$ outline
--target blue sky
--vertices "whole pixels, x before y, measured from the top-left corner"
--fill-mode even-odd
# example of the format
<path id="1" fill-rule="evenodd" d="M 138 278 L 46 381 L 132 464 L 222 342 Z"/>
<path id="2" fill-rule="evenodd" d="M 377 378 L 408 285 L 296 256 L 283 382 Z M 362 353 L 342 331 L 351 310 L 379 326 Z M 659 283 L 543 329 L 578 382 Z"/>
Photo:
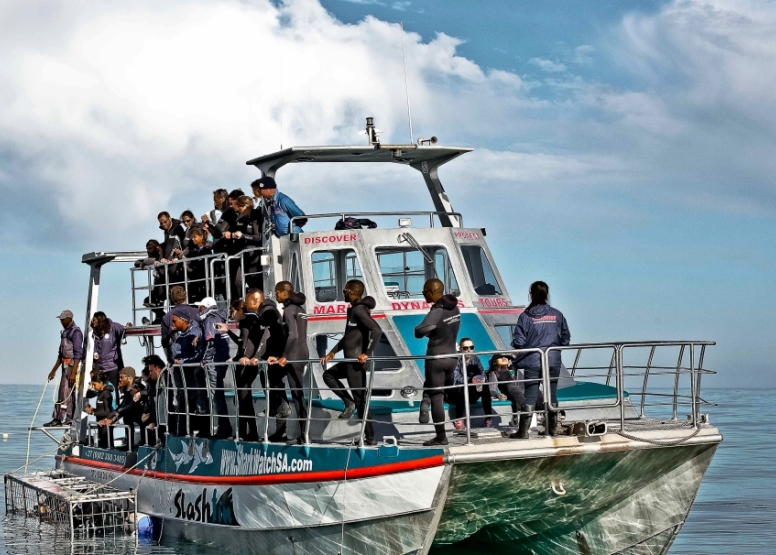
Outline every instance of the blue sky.
<path id="1" fill-rule="evenodd" d="M 456 208 L 465 212 L 467 224 L 488 229 L 489 242 L 514 301 L 522 301 L 531 281 L 542 278 L 551 284 L 554 304 L 568 316 L 574 341 L 653 339 L 709 339 L 718 341 L 707 362 L 721 374 L 705 385 L 759 387 L 776 385 L 772 369 L 776 220 L 776 76 L 776 8 L 772 2 L 733 0 L 665 2 L 504 2 L 293 0 L 284 3 L 199 0 L 102 4 L 11 1 L 0 6 L 0 104 L 0 180 L 3 257 L 1 302 L 8 312 L 0 325 L 1 383 L 40 383 L 52 365 L 57 343 L 56 314 L 66 306 L 83 315 L 88 272 L 79 255 L 92 250 L 137 249 L 157 233 L 154 215 L 161 209 L 206 211 L 211 189 L 245 185 L 257 175 L 243 161 L 286 145 L 359 143 L 364 116 L 372 115 L 390 140 L 408 139 L 399 22 L 404 22 L 415 136 L 437 134 L 443 143 L 470 145 L 476 149 L 439 172 Z M 279 174 L 281 185 L 307 212 L 346 209 L 399 209 L 431 207 L 417 176 L 392 168 L 377 176 L 361 170 L 292 168 Z M 108 313 L 123 321 L 128 316 L 124 269 L 114 271 L 102 296 Z"/>

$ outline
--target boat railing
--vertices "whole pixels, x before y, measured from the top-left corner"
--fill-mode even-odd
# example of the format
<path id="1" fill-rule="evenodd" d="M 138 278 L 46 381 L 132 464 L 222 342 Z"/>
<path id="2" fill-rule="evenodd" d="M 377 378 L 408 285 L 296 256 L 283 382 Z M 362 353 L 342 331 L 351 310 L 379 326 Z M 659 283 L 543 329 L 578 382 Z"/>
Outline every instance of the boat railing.
<path id="1" fill-rule="evenodd" d="M 259 286 L 264 272 L 260 257 L 267 249 L 263 247 L 248 248 L 234 255 L 219 253 L 196 257 L 176 259 L 166 262 L 155 262 L 153 266 L 131 267 L 132 322 L 133 326 L 158 324 L 164 314 L 169 308 L 170 289 L 175 286 L 182 286 L 186 290 L 188 302 L 192 303 L 207 297 L 214 297 L 224 309 L 235 299 L 243 297 L 247 289 L 255 284 Z"/>
<path id="2" fill-rule="evenodd" d="M 547 422 L 550 412 L 594 411 L 595 418 L 620 431 L 666 427 L 687 427 L 696 429 L 707 420 L 700 410 L 703 405 L 711 405 L 700 395 L 702 375 L 716 373 L 702 367 L 706 348 L 715 343 L 705 341 L 663 341 L 659 342 L 627 342 L 573 345 L 542 350 L 530 349 L 429 356 L 373 357 L 366 362 L 367 381 L 363 389 L 366 401 L 365 414 L 369 414 L 374 400 L 375 363 L 383 361 L 425 361 L 450 358 L 460 359 L 463 378 L 469 387 L 447 384 L 436 389 L 443 391 L 450 402 L 463 396 L 464 414 L 461 418 L 445 418 L 445 425 L 463 419 L 466 443 L 472 442 L 472 430 L 485 418 L 511 416 L 514 423 L 522 415 L 537 414 Z M 216 389 L 204 375 L 206 370 L 200 363 L 172 365 L 162 373 L 158 384 L 157 421 L 175 435 L 196 435 L 195 429 L 205 419 L 206 436 L 211 433 L 217 418 L 229 417 L 235 439 L 240 439 L 240 419 L 258 418 L 266 442 L 272 417 L 267 406 L 260 416 L 240 415 L 239 409 L 231 416 L 217 413 L 213 402 L 216 392 L 233 395 L 236 403 L 239 398 L 253 398 L 257 393 L 267 401 L 273 392 L 280 392 L 291 408 L 294 403 L 287 399 L 286 387 L 270 387 L 269 367 L 266 361 L 258 361 L 253 371 L 260 379 L 246 387 L 239 387 L 239 373 L 246 368 L 234 362 L 211 364 L 210 368 L 225 367 L 230 385 Z M 549 372 L 551 355 L 555 350 L 574 360 L 567 368 L 577 383 L 569 388 L 596 386 L 598 391 L 554 403 L 546 396 L 546 402 L 529 412 L 521 412 L 522 408 L 512 397 L 510 411 L 491 415 L 473 415 L 469 396 L 471 388 L 477 386 L 469 381 L 465 357 L 474 355 L 482 358 L 499 353 L 519 358 L 510 380 L 485 381 L 481 386 L 486 389 L 492 384 L 511 393 L 524 390 L 525 386 L 538 383 L 544 392 L 549 392 L 552 381 L 568 380 L 568 377 L 553 378 Z M 314 400 L 320 401 L 329 388 L 315 383 L 313 366 L 322 364 L 318 358 L 287 362 L 305 365 L 303 390 L 307 414 L 305 418 L 289 417 L 287 421 L 297 421 L 304 432 L 301 438 L 304 444 L 310 444 L 311 423 L 332 421 L 330 415 L 314 416 Z M 432 432 L 434 422 L 425 425 L 396 418 L 389 423 L 401 431 L 401 439 L 408 440 Z M 526 379 L 520 367 L 520 359 L 530 354 L 538 354 L 542 372 L 539 379 Z M 381 391 L 399 392 L 403 399 L 419 405 L 423 391 L 408 386 L 387 388 L 380 384 Z M 358 444 L 363 446 L 366 419 L 362 419 Z M 679 410 L 686 407 L 689 412 L 685 420 L 679 420 Z M 335 359 L 328 366 L 344 362 L 357 362 L 352 359 Z M 370 418 L 372 422 L 386 423 L 385 419 Z M 381 401 L 380 408 L 384 410 L 386 403 Z"/>
<path id="3" fill-rule="evenodd" d="M 295 222 L 302 220 L 321 219 L 335 218 L 343 222 L 347 218 L 361 218 L 384 217 L 421 216 L 428 219 L 429 227 L 435 227 L 435 218 L 438 219 L 442 216 L 453 216 L 457 218 L 460 223 L 460 227 L 463 227 L 463 218 L 462 214 L 455 212 L 425 211 L 414 211 L 386 212 L 347 212 L 314 214 L 310 214 L 291 218 L 289 225 L 288 232 L 292 233 Z M 440 220 L 439 225 L 443 227 Z"/>

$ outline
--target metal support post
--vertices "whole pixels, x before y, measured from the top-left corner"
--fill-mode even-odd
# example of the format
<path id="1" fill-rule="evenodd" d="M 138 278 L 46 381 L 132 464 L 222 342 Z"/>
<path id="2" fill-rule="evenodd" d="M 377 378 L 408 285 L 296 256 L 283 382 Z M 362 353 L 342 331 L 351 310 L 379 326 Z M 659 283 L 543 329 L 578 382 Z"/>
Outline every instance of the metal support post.
<path id="1" fill-rule="evenodd" d="M 466 417 L 466 443 L 471 445 L 471 428 L 470 407 L 469 403 L 468 380 L 468 373 L 465 359 L 465 355 L 461 354 L 461 360 L 462 368 L 464 384 L 463 383 L 464 391 L 465 417 Z"/>
<path id="2" fill-rule="evenodd" d="M 678 420 L 678 395 L 679 381 L 682 361 L 684 355 L 685 345 L 681 345 L 677 364 L 674 384 L 673 401 L 673 413 L 672 420 Z"/>
<path id="3" fill-rule="evenodd" d="M 645 373 L 643 382 L 641 399 L 640 418 L 645 418 L 645 405 L 647 393 L 647 387 L 649 375 L 656 347 L 657 346 L 652 345 L 651 349 L 647 364 L 645 369 Z"/>

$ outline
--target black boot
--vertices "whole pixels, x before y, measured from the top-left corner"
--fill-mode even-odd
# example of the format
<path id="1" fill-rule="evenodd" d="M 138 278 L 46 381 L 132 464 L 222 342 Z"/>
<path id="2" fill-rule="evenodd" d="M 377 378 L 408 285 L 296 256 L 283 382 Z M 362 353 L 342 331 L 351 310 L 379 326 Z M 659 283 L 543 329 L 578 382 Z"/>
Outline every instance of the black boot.
<path id="1" fill-rule="evenodd" d="M 548 415 L 548 420 L 546 426 L 545 435 L 551 436 L 555 436 L 559 435 L 558 424 L 558 419 L 559 413 L 550 411 Z"/>
<path id="2" fill-rule="evenodd" d="M 519 418 L 518 429 L 515 433 L 511 434 L 509 437 L 513 439 L 528 439 L 531 421 L 533 416 L 534 406 L 528 405 L 522 405 L 520 408 L 521 413 Z"/>
<path id="3" fill-rule="evenodd" d="M 430 406 L 430 402 L 424 399 L 421 403 L 419 411 L 419 423 L 426 424 L 430 422 L 429 412 Z"/>

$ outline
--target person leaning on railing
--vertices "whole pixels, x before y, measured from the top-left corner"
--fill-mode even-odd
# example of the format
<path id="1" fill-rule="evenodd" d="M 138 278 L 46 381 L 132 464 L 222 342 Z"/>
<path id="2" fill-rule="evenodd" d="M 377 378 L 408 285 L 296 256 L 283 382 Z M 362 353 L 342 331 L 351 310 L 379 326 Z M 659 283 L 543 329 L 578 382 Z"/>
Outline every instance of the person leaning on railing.
<path id="1" fill-rule="evenodd" d="M 536 281 L 530 285 L 530 305 L 519 317 L 513 332 L 512 346 L 516 349 L 527 349 L 538 348 L 544 350 L 550 347 L 569 345 L 571 336 L 567 322 L 562 313 L 549 305 L 549 287 L 544 281 Z M 518 355 L 514 367 L 523 368 L 525 373 L 525 403 L 521 408 L 518 430 L 510 438 L 528 439 L 531 419 L 539 393 L 539 382 L 542 377 L 542 366 L 540 354 L 535 352 Z M 552 405 L 557 408 L 557 384 L 562 363 L 560 351 L 551 351 L 549 355 L 550 388 Z M 555 436 L 558 422 L 558 412 L 549 410 L 549 420 L 546 424 L 546 434 Z"/>
<path id="2" fill-rule="evenodd" d="M 172 307 L 164 316 L 161 320 L 160 332 L 161 340 L 161 344 L 168 362 L 172 364 L 173 358 L 170 348 L 173 338 L 174 331 L 173 326 L 173 316 L 178 315 L 182 315 L 188 318 L 186 319 L 199 321 L 199 309 L 188 304 L 188 297 L 185 288 L 181 286 L 174 286 L 170 288 L 170 302 Z"/>
<path id="3" fill-rule="evenodd" d="M 107 418 L 99 421 L 100 426 L 112 426 L 121 419 L 123 424 L 127 426 L 127 446 L 129 450 L 136 451 L 137 449 L 134 438 L 134 428 L 135 424 L 140 425 L 144 407 L 143 397 L 142 393 L 145 389 L 140 379 L 136 377 L 134 368 L 130 367 L 124 367 L 119 372 L 119 392 L 121 395 L 117 409 L 110 414 Z"/>
<path id="4" fill-rule="evenodd" d="M 221 325 L 226 326 L 226 315 L 219 309 L 215 300 L 211 297 L 207 297 L 194 304 L 199 308 L 203 336 L 200 346 L 202 353 L 202 362 L 210 387 L 213 392 L 213 404 L 218 418 L 215 439 L 225 439 L 232 436 L 232 429 L 228 414 L 224 386 L 227 369 L 226 363 L 229 359 L 229 338 L 228 331 L 222 329 Z"/>
<path id="5" fill-rule="evenodd" d="M 209 261 L 200 257 L 208 256 L 213 253 L 212 246 L 208 241 L 208 232 L 203 228 L 195 228 L 191 230 L 191 237 L 187 248 L 182 251 L 181 256 L 185 259 L 184 264 L 188 282 L 189 298 L 192 302 L 202 300 L 207 294 L 207 282 L 206 284 L 207 272 L 206 267 Z"/>
<path id="6" fill-rule="evenodd" d="M 382 335 L 382 330 L 371 315 L 371 311 L 377 304 L 371 296 L 364 297 L 364 283 L 359 280 L 351 280 L 346 283 L 344 291 L 345 299 L 350 305 L 347 310 L 346 322 L 344 335 L 328 354 L 321 359 L 321 364 L 325 367 L 335 356 L 337 352 L 344 351 L 345 358 L 358 360 L 354 362 L 341 362 L 323 372 L 323 380 L 333 393 L 343 400 L 345 407 L 339 419 L 350 419 L 356 409 L 361 418 L 367 420 L 364 427 L 364 443 L 368 445 L 377 445 L 370 414 L 365 414 L 366 402 L 366 362 L 371 357 Z M 341 379 L 346 379 L 351 391 L 342 388 Z"/>
<path id="7" fill-rule="evenodd" d="M 293 233 L 300 233 L 307 220 L 301 218 L 295 221 L 293 229 L 289 229 L 292 218 L 297 218 L 305 215 L 292 199 L 283 193 L 278 191 L 275 180 L 268 175 L 252 182 L 251 187 L 256 197 L 261 197 L 261 208 L 270 220 L 266 223 L 271 224 L 271 228 L 276 237 L 281 237 Z"/>
<path id="8" fill-rule="evenodd" d="M 232 238 L 234 242 L 233 248 L 238 252 L 248 249 L 254 249 L 262 246 L 263 215 L 261 210 L 254 207 L 253 200 L 246 195 L 239 197 L 233 205 L 239 216 L 232 234 Z M 261 271 L 261 251 L 254 250 L 244 254 L 242 264 L 238 265 L 232 277 L 234 281 L 233 290 L 241 293 L 247 288 L 263 288 L 263 275 Z"/>
<path id="9" fill-rule="evenodd" d="M 159 387 L 159 381 L 162 373 L 165 367 L 164 361 L 157 355 L 148 355 L 141 360 L 148 372 L 148 378 L 145 391 L 141 393 L 141 401 L 143 404 L 143 411 L 140 424 L 142 441 L 149 445 L 156 445 L 158 439 L 164 439 L 164 430 L 158 430 L 157 409 L 157 394 Z M 168 403 L 168 407 L 172 407 L 172 396 L 170 391 L 167 395 Z M 169 383 L 169 376 L 167 380 Z"/>
<path id="10" fill-rule="evenodd" d="M 174 435 L 184 436 L 194 431 L 199 432 L 200 437 L 209 437 L 209 419 L 203 416 L 208 414 L 205 377 L 204 370 L 200 364 L 202 352 L 197 348 L 202 336 L 198 313 L 193 317 L 183 313 L 172 315 L 173 333 L 171 347 L 171 352 L 175 366 L 172 370 L 173 380 L 177 390 L 176 399 L 176 410 L 175 427 L 171 416 L 170 432 Z M 186 413 L 190 414 L 188 420 L 191 425 L 191 430 L 187 425 Z"/>
<path id="11" fill-rule="evenodd" d="M 303 443 L 306 432 L 307 407 L 304 400 L 303 377 L 306 364 L 298 362 L 287 364 L 289 360 L 296 361 L 309 359 L 309 350 L 307 342 L 307 315 L 304 309 L 306 298 L 302 292 L 294 292 L 292 283 L 285 281 L 281 281 L 275 285 L 275 295 L 278 302 L 284 304 L 283 317 L 283 322 L 286 332 L 286 340 L 283 353 L 280 358 L 270 357 L 268 363 L 277 364 L 285 370 L 288 384 L 295 407 L 301 431 L 300 435 L 297 439 L 297 443 Z"/>
<path id="12" fill-rule="evenodd" d="M 147 257 L 136 261 L 134 264 L 135 268 L 143 269 L 150 268 L 153 272 L 153 287 L 149 292 L 149 296 L 143 300 L 143 305 L 152 309 L 154 317 L 152 324 L 159 324 L 164 314 L 162 307 L 166 298 L 166 275 L 162 264 L 168 260 L 165 258 L 162 246 L 157 240 L 151 239 L 146 244 Z"/>

